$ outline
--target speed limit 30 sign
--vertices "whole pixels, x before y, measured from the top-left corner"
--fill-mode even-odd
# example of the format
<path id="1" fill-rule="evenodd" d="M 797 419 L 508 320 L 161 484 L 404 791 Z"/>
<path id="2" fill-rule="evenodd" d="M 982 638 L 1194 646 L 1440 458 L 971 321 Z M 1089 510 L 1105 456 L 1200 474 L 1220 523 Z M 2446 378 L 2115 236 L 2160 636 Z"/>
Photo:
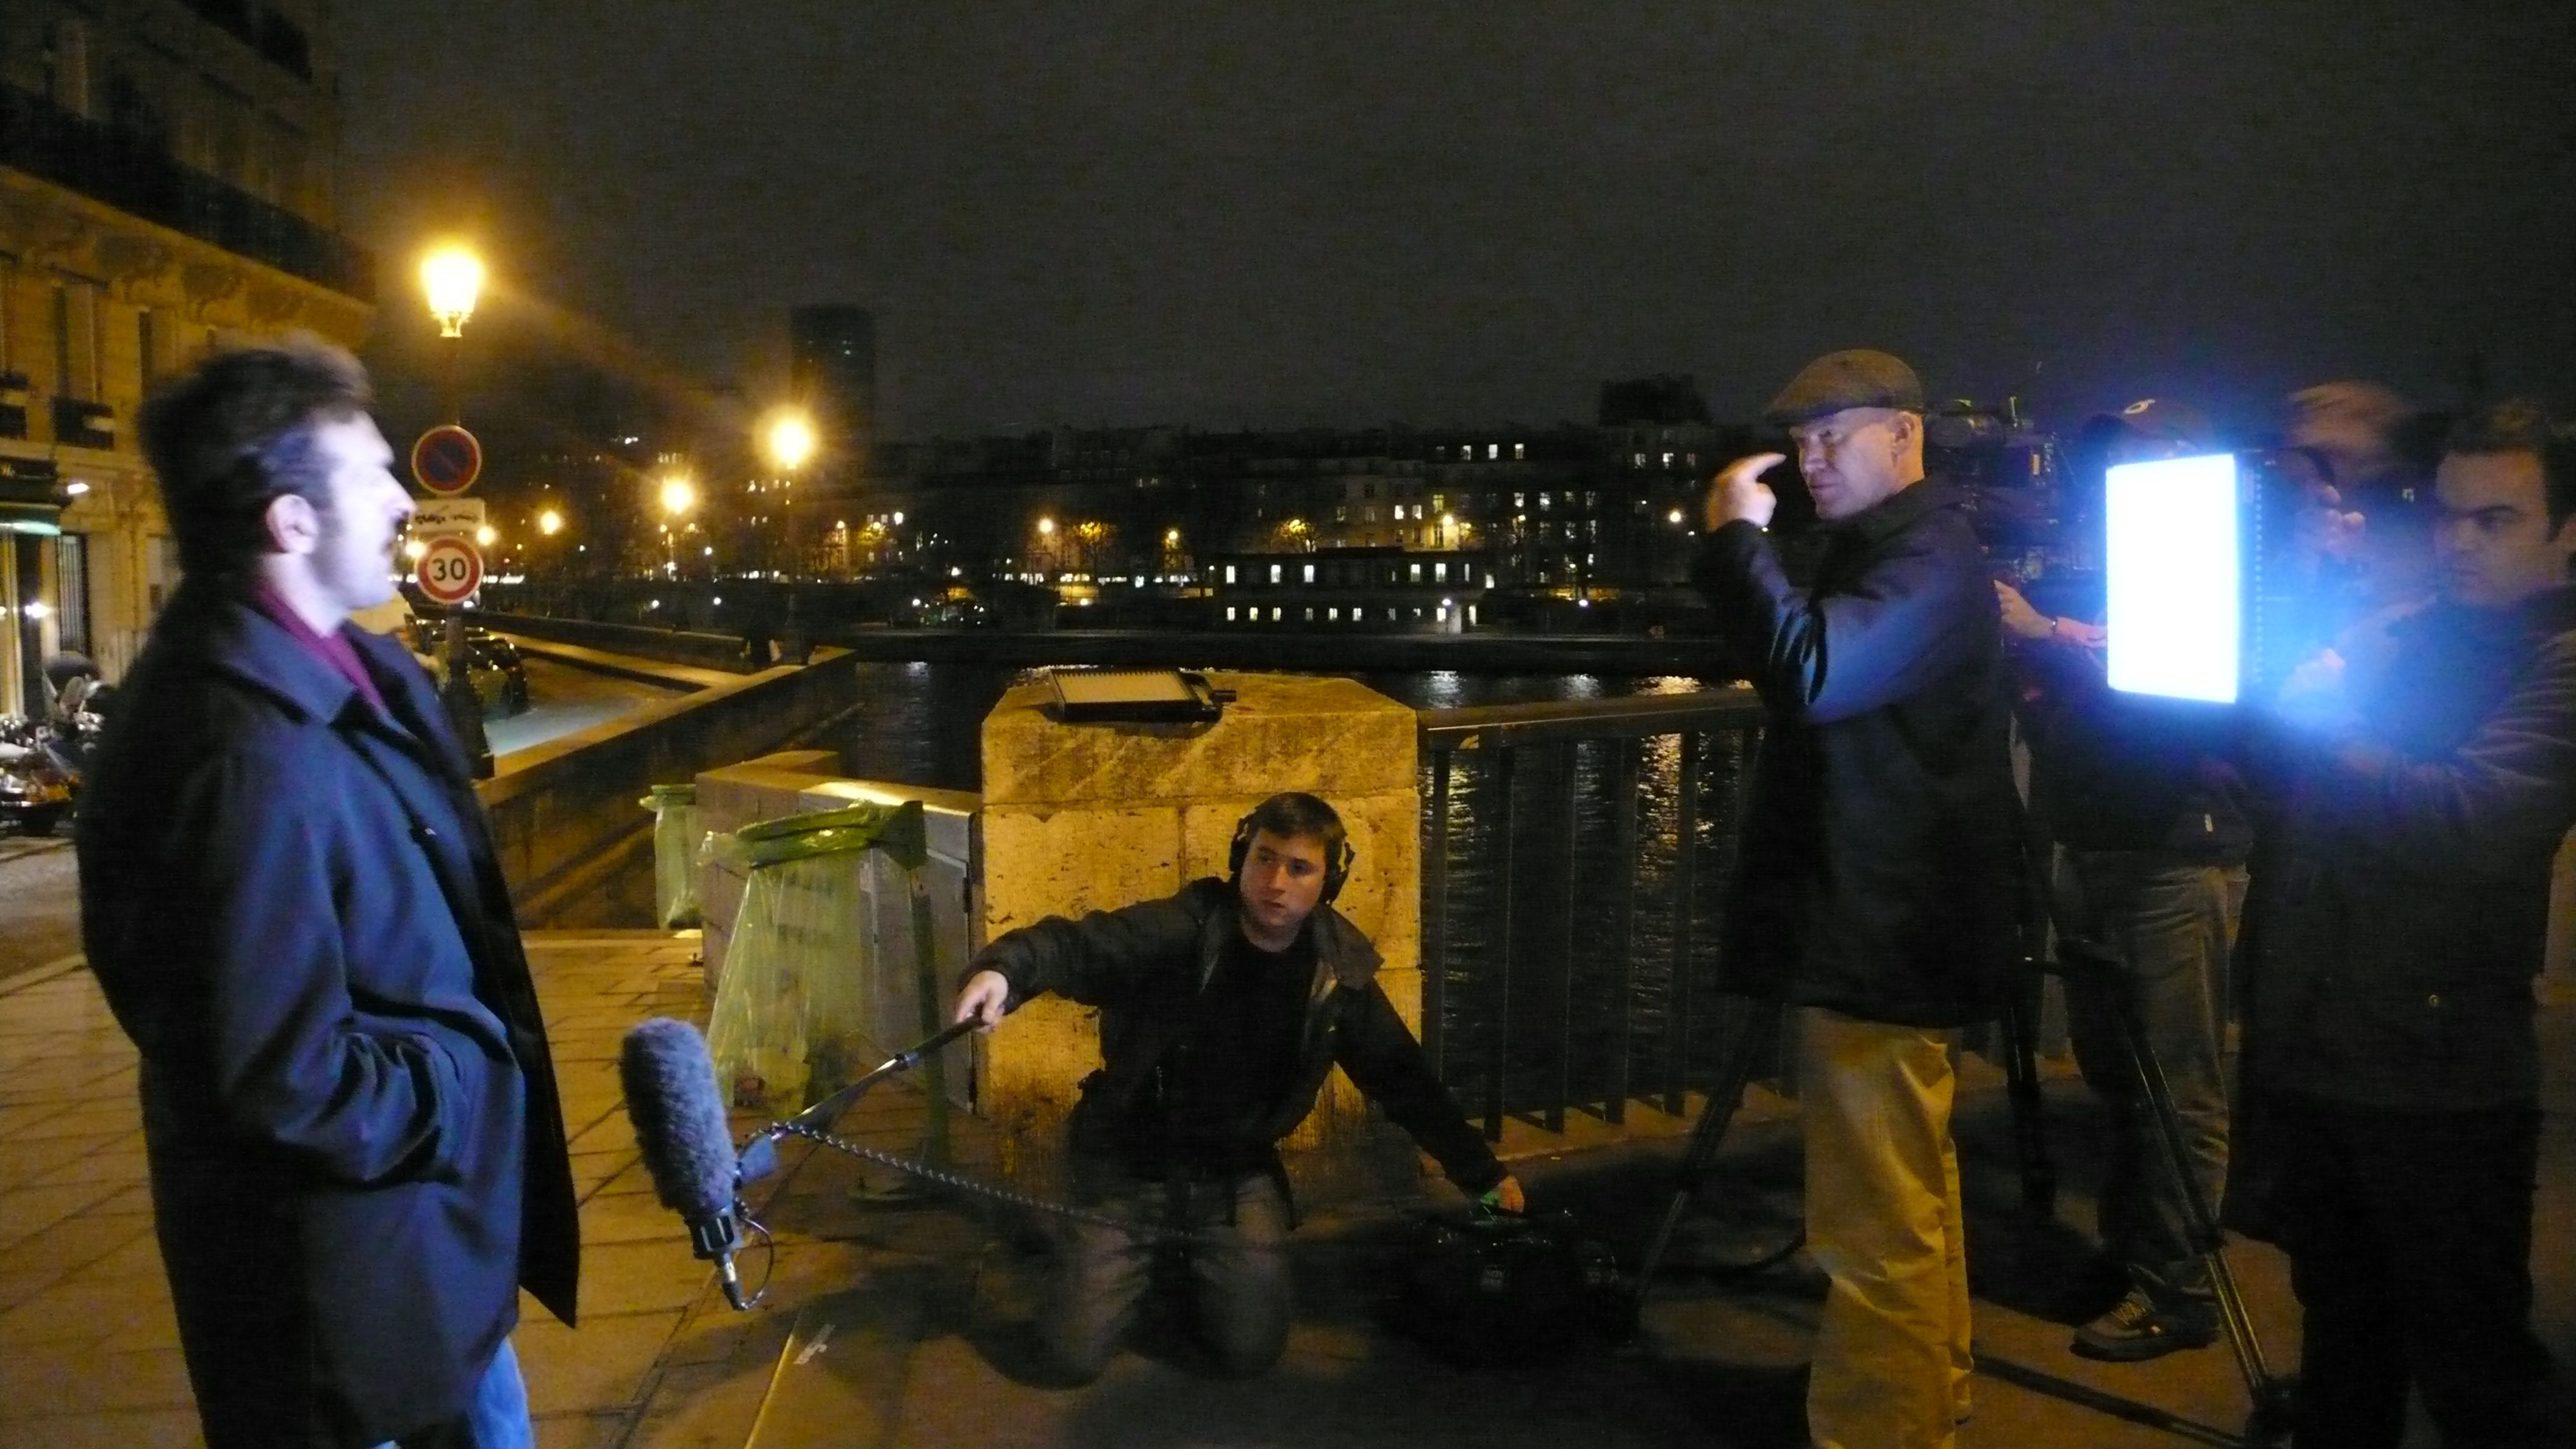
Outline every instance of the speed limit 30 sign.
<path id="1" fill-rule="evenodd" d="M 478 549 L 469 537 L 444 535 L 427 539 L 416 567 L 416 581 L 423 594 L 433 602 L 444 605 L 460 604 L 474 595 L 482 581 L 483 563 Z"/>

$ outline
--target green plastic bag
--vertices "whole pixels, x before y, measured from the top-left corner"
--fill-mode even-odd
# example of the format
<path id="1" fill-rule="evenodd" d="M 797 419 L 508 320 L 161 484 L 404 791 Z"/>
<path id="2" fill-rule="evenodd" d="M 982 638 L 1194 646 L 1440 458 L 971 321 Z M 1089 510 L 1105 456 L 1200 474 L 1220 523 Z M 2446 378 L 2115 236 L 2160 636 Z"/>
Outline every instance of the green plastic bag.
<path id="1" fill-rule="evenodd" d="M 712 841 L 715 858 L 748 871 L 745 893 L 726 951 L 707 1041 L 736 1108 L 787 1115 L 829 1095 L 917 1037 L 923 1003 L 935 1002 L 928 902 L 920 872 L 927 859 L 925 819 L 918 801 L 895 806 L 865 804 L 759 822 Z"/>
<path id="2" fill-rule="evenodd" d="M 677 930 L 700 926 L 702 918 L 696 871 L 698 808 L 693 784 L 655 785 L 640 805 L 655 812 L 654 841 L 654 869 L 657 919 L 664 929 Z"/>

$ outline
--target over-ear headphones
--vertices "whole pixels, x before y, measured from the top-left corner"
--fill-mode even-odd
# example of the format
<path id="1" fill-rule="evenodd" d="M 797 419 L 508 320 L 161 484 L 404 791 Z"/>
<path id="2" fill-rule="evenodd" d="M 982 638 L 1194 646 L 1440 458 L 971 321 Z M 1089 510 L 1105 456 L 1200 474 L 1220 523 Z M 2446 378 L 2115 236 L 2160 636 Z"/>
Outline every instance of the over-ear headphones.
<path id="1" fill-rule="evenodd" d="M 1346 883 L 1357 852 L 1346 839 L 1328 847 L 1323 887 L 1318 904 L 1331 904 Z M 1230 879 L 1239 880 L 1254 835 L 1259 812 L 1258 808 L 1240 819 L 1235 829 L 1229 849 L 1228 872 Z"/>

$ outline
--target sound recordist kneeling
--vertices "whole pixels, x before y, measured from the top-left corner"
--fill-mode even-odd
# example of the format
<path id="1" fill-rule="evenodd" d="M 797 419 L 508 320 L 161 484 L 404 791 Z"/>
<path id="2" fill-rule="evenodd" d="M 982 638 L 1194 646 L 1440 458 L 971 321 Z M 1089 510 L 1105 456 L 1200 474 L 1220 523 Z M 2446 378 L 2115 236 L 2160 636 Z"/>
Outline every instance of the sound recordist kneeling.
<path id="1" fill-rule="evenodd" d="M 954 1016 L 996 1027 L 1007 1010 L 1048 991 L 1100 1008 L 1101 1069 L 1087 1077 L 1067 1130 L 1077 1197 L 1110 1217 L 1183 1231 L 1201 1334 L 1221 1371 L 1243 1375 L 1263 1372 L 1283 1353 L 1292 1305 L 1284 1241 L 1295 1219 L 1276 1144 L 1311 1112 L 1327 1072 L 1335 1065 L 1439 1162 L 1454 1185 L 1516 1212 L 1523 1196 L 1430 1070 L 1418 1044 L 1373 977 L 1382 959 L 1365 935 L 1331 907 L 1354 859 L 1338 814 L 1312 794 L 1280 793 L 1239 822 L 1230 856 L 1231 879 L 1201 878 L 1168 897 L 1072 920 L 1054 916 L 996 938 L 972 962 Z M 1095 1379 L 1118 1349 L 1149 1285 L 1157 1243 L 1152 1233 L 1070 1221 L 1036 1327 L 1052 1372 L 1075 1383 Z"/>

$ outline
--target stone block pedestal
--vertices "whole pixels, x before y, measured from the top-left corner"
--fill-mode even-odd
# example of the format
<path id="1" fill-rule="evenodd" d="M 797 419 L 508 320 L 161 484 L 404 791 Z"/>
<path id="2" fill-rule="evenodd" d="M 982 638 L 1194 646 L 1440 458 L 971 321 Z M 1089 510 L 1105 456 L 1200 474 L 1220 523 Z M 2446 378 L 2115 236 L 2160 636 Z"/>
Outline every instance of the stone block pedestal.
<path id="1" fill-rule="evenodd" d="M 1220 672 L 1210 682 L 1237 695 L 1217 722 L 1202 724 L 1065 723 L 1047 716 L 1054 692 L 1044 682 L 1016 687 L 989 714 L 983 728 L 985 939 L 1051 915 L 1076 916 L 1171 894 L 1194 877 L 1224 874 L 1235 825 L 1260 801 L 1282 790 L 1307 790 L 1334 805 L 1356 851 L 1354 869 L 1336 907 L 1372 938 L 1386 960 L 1378 978 L 1402 1015 L 1418 1029 L 1420 837 L 1415 715 L 1408 707 L 1346 679 Z M 1054 1158 L 1080 1080 L 1098 1066 L 1096 1012 L 1070 1002 L 1046 997 L 1023 1006 L 986 1042 L 978 1096 L 1015 1171 L 1033 1169 Z M 1355 1142 L 1363 1105 L 1337 1072 L 1323 1104 L 1290 1141 L 1291 1149 L 1324 1149 Z"/>

